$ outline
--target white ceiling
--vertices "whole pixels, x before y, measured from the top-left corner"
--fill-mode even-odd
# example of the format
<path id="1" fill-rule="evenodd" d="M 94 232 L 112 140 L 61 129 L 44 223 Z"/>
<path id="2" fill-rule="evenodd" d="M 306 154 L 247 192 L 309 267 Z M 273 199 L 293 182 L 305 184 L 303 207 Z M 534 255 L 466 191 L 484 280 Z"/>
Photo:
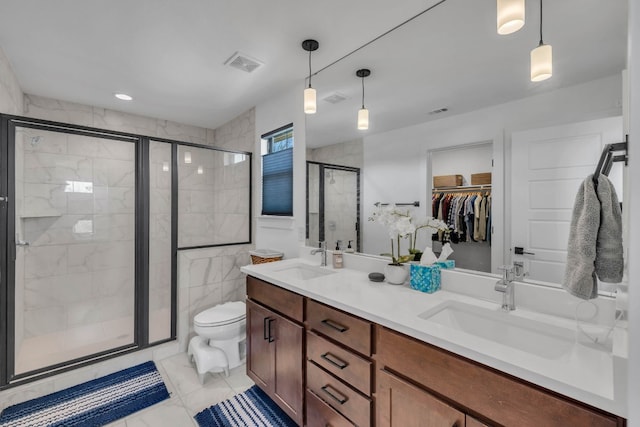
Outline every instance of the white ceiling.
<path id="1" fill-rule="evenodd" d="M 299 46 L 306 37 L 318 40 L 321 48 L 312 55 L 313 71 L 318 71 L 439 1 L 433 0 L 402 0 L 402 7 L 390 6 L 389 0 L 112 0 L 108 1 L 36 0 L 1 0 L 0 5 L 0 44 L 10 61 L 25 93 L 98 106 L 210 128 L 215 128 L 278 93 L 302 82 L 308 73 L 308 54 Z M 495 0 L 446 0 L 442 4 L 326 69 L 312 78 L 318 93 L 318 113 L 307 117 L 307 145 L 321 146 L 471 110 L 618 73 L 625 67 L 627 0 L 557 0 L 544 2 L 544 40 L 554 48 L 554 76 L 546 82 L 530 83 L 528 73 L 529 51 L 538 44 L 539 2 L 527 0 L 527 23 L 521 31 L 508 36 L 497 36 L 495 28 Z M 361 103 L 361 84 L 354 72 L 359 68 L 370 68 L 373 74 L 365 79 L 366 103 L 371 115 L 371 128 L 364 132 L 355 130 L 355 117 Z M 266 63 L 251 74 L 224 66 L 224 62 L 237 50 Z M 348 99 L 333 105 L 321 100 L 338 91 Z M 116 100 L 112 94 L 122 91 L 135 97 L 131 103 Z M 447 106 L 450 111 L 442 115 L 427 115 L 430 110 Z"/>

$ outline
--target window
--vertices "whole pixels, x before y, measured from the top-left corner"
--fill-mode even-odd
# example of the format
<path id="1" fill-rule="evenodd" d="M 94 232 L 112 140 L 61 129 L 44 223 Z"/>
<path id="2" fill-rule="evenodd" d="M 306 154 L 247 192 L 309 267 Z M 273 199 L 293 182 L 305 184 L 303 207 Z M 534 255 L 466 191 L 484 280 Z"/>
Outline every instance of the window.
<path id="1" fill-rule="evenodd" d="M 262 215 L 293 216 L 293 210 L 293 126 L 290 124 L 286 126 L 266 134 L 262 136 Z"/>

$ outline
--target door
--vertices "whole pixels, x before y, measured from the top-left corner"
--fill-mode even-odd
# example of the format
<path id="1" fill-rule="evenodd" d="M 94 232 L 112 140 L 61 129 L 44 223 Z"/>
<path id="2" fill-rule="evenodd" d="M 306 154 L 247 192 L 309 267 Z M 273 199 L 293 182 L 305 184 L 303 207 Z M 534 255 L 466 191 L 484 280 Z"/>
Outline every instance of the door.
<path id="1" fill-rule="evenodd" d="M 42 372 L 72 362 L 136 345 L 135 311 L 136 305 L 136 138 L 112 137 L 64 129 L 37 127 L 10 123 L 9 149 L 10 173 L 9 179 L 8 254 L 10 264 L 8 278 L 10 312 L 8 338 L 11 357 L 8 364 L 9 378 L 28 375 L 33 372 Z"/>
<path id="2" fill-rule="evenodd" d="M 248 300 L 246 301 L 247 311 L 247 371 L 249 376 L 266 391 L 273 392 L 274 364 L 274 352 L 275 348 L 271 345 L 273 338 L 269 338 L 272 334 L 275 318 L 275 314 L 269 310 Z"/>
<path id="3" fill-rule="evenodd" d="M 378 387 L 377 385 L 378 395 L 376 401 L 378 427 L 465 427 L 465 414 L 455 409 L 423 390 L 384 370 L 380 370 L 377 375 Z"/>
<path id="4" fill-rule="evenodd" d="M 511 190 L 511 261 L 522 261 L 530 279 L 558 284 L 563 282 L 572 209 L 579 186 L 588 175 L 593 174 L 605 144 L 622 141 L 622 118 L 616 117 L 512 133 Z M 614 183 L 619 197 L 622 197 L 622 168 L 613 167 L 609 177 Z M 522 248 L 523 254 L 515 254 L 515 247 Z"/>
<path id="5" fill-rule="evenodd" d="M 288 415 L 302 426 L 303 414 L 303 365 L 304 361 L 303 354 L 303 327 L 281 316 L 274 315 L 275 321 L 274 327 L 271 333 L 272 345 L 275 345 L 275 370 L 274 395 L 286 406 Z"/>

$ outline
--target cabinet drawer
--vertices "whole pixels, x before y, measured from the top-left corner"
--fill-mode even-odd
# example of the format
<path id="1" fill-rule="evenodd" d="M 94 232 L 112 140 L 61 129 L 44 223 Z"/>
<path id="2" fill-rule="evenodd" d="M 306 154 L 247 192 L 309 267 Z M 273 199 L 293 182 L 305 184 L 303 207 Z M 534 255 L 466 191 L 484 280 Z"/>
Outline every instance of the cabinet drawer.
<path id="1" fill-rule="evenodd" d="M 617 417 L 597 411 L 575 402 L 545 391 L 540 388 L 469 360 L 378 326 L 376 338 L 377 365 L 380 369 L 387 367 L 451 401 L 500 425 L 527 427 L 563 427 L 570 426 L 615 427 L 619 424 Z"/>
<path id="2" fill-rule="evenodd" d="M 354 427 L 350 422 L 312 392 L 307 389 L 306 396 L 307 420 L 306 427 L 325 427 L 329 426 L 334 427 Z"/>
<path id="3" fill-rule="evenodd" d="M 304 297 L 251 276 L 247 276 L 247 294 L 249 298 L 262 304 L 290 318 L 299 322 L 303 322 L 303 303 Z"/>
<path id="4" fill-rule="evenodd" d="M 307 357 L 315 363 L 367 395 L 371 395 L 371 362 L 345 349 L 334 344 L 312 332 L 307 331 Z"/>
<path id="5" fill-rule="evenodd" d="M 347 346 L 364 355 L 371 356 L 371 325 L 369 322 L 311 300 L 307 300 L 307 321 L 309 328 L 319 332 Z"/>
<path id="6" fill-rule="evenodd" d="M 307 361 L 307 388 L 325 401 L 330 406 L 358 426 L 369 426 L 371 419 L 371 400 L 363 396 L 328 373 L 324 371 L 312 362 Z"/>

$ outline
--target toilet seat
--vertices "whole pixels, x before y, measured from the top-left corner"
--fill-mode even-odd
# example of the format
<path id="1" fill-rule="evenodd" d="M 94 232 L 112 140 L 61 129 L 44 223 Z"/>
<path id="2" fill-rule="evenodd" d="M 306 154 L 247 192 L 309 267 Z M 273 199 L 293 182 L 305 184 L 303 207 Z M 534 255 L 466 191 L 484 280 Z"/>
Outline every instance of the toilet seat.
<path id="1" fill-rule="evenodd" d="M 194 317 L 194 325 L 201 327 L 223 326 L 243 321 L 246 317 L 246 307 L 244 302 L 240 301 L 236 301 L 234 302 L 228 302 L 208 309 L 201 312 Z"/>

